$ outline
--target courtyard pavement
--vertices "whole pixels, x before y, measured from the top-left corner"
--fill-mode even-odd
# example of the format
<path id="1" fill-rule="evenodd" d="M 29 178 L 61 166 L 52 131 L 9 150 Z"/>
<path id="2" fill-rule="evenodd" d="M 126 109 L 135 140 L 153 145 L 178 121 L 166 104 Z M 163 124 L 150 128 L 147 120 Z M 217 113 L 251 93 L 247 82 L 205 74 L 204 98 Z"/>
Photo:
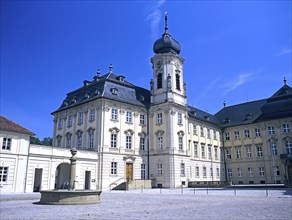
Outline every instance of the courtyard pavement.
<path id="1" fill-rule="evenodd" d="M 90 205 L 37 205 L 32 203 L 38 202 L 40 198 L 40 193 L 10 194 L 1 194 L 0 203 L 0 220 L 13 219 L 80 219 L 110 219 L 174 219 L 182 219 L 186 220 L 197 219 L 206 219 L 210 220 L 217 219 L 255 219 L 259 220 L 264 219 L 292 219 L 292 188 L 270 188 L 266 190 L 265 188 L 253 189 L 194 189 L 183 188 L 185 189 L 139 189 L 127 191 L 119 191 L 103 192 L 101 195 L 101 203 Z"/>

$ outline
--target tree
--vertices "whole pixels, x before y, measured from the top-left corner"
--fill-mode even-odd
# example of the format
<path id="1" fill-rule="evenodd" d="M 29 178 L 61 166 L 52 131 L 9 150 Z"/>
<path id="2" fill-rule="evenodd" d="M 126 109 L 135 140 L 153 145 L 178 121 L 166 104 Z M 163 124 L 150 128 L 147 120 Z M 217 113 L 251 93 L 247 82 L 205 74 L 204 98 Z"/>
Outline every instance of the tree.
<path id="1" fill-rule="evenodd" d="M 30 144 L 42 145 L 42 143 L 39 139 L 39 138 L 32 136 L 30 140 Z"/>
<path id="2" fill-rule="evenodd" d="M 52 138 L 50 137 L 47 137 L 43 138 L 42 142 L 41 140 L 42 144 L 42 145 L 51 146 L 52 146 Z"/>

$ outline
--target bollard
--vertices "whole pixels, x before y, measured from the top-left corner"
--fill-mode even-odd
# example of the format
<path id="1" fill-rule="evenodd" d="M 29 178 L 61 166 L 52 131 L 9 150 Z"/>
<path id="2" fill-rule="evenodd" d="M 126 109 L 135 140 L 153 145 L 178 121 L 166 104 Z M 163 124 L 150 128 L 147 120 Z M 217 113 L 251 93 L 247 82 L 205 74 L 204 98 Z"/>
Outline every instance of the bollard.
<path id="1" fill-rule="evenodd" d="M 195 187 L 194 189 L 194 195 L 195 193 Z"/>
<path id="2" fill-rule="evenodd" d="M 143 193 L 143 186 L 141 186 L 141 193 Z"/>
<path id="3" fill-rule="evenodd" d="M 268 196 L 268 191 L 267 184 L 265 185 L 266 191 L 266 196 Z"/>
<path id="4" fill-rule="evenodd" d="M 160 188 L 160 195 L 162 192 L 162 188 Z"/>
<path id="5" fill-rule="evenodd" d="M 236 191 L 235 184 L 233 185 L 234 187 L 233 186 L 234 189 L 234 194 L 236 197 Z"/>
<path id="6" fill-rule="evenodd" d="M 208 186 L 207 188 L 207 196 L 208 194 Z"/>
<path id="7" fill-rule="evenodd" d="M 183 186 L 181 184 L 181 194 L 183 194 Z"/>

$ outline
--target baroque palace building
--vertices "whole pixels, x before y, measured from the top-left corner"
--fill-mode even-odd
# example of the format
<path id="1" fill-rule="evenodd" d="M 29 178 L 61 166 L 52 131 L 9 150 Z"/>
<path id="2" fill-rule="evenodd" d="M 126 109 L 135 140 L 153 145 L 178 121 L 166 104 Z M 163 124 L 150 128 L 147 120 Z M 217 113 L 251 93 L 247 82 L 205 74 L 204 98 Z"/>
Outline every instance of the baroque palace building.
<path id="1" fill-rule="evenodd" d="M 54 121 L 53 146 L 30 145 L 25 174 L 25 191 L 29 192 L 44 189 L 64 188 L 69 178 L 70 148 L 77 148 L 77 189 L 99 189 L 106 190 L 121 186 L 127 182 L 130 188 L 145 187 L 163 187 L 172 188 L 184 186 L 199 186 L 207 184 L 217 185 L 227 181 L 236 184 L 270 184 L 275 183 L 292 184 L 292 89 L 286 83 L 270 98 L 225 107 L 214 115 L 188 105 L 183 66 L 184 60 L 180 55 L 181 45 L 168 33 L 167 18 L 165 16 L 165 30 L 161 38 L 154 43 L 153 50 L 155 54 L 151 59 L 153 73 L 149 91 L 127 81 L 125 76 L 114 74 L 112 64 L 107 74 L 103 75 L 98 71 L 91 81 L 85 80 L 82 87 L 69 93 L 59 108 L 52 113 Z M 1 131 L 1 154 L 0 181 L 2 189 L 8 191 L 7 184 L 14 175 L 8 175 L 11 169 L 3 156 L 8 154 L 7 141 L 10 137 L 11 145 L 14 141 L 11 135 Z"/>

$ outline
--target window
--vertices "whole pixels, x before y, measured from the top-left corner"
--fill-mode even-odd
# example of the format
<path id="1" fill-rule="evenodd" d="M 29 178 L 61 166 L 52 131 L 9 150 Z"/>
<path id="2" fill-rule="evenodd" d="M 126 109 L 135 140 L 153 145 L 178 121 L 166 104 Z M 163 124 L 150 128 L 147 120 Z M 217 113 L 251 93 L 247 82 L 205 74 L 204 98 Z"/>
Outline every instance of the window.
<path id="1" fill-rule="evenodd" d="M 273 142 L 271 145 L 271 147 L 272 155 L 275 156 L 279 153 L 277 153 L 277 148 L 276 143 Z"/>
<path id="2" fill-rule="evenodd" d="M 63 127 L 63 119 L 59 119 L 58 124 L 58 129 L 62 129 Z"/>
<path id="3" fill-rule="evenodd" d="M 140 116 L 140 125 L 145 125 L 145 116 L 146 115 L 142 114 Z"/>
<path id="4" fill-rule="evenodd" d="M 90 109 L 90 119 L 88 120 L 93 121 L 95 120 L 95 109 Z"/>
<path id="5" fill-rule="evenodd" d="M 217 166 L 216 171 L 216 177 L 219 178 L 220 174 L 220 170 Z"/>
<path id="6" fill-rule="evenodd" d="M 111 175 L 117 175 L 117 162 L 111 162 Z"/>
<path id="7" fill-rule="evenodd" d="M 215 160 L 218 160 L 218 147 L 214 147 Z"/>
<path id="8" fill-rule="evenodd" d="M 208 145 L 208 158 L 211 159 L 212 159 L 212 146 L 210 145 Z"/>
<path id="9" fill-rule="evenodd" d="M 207 173 L 205 165 L 203 168 L 203 177 L 206 178 L 207 177 Z"/>
<path id="10" fill-rule="evenodd" d="M 231 148 L 227 148 L 225 149 L 226 155 L 226 159 L 232 159 L 231 154 Z"/>
<path id="11" fill-rule="evenodd" d="M 271 135 L 275 134 L 274 126 L 268 126 L 268 133 Z"/>
<path id="12" fill-rule="evenodd" d="M 111 115 L 111 119 L 114 120 L 118 120 L 118 110 L 116 108 L 112 108 Z"/>
<path id="13" fill-rule="evenodd" d="M 158 138 L 158 149 L 161 150 L 163 149 L 163 139 L 162 135 L 159 135 Z"/>
<path id="14" fill-rule="evenodd" d="M 83 112 L 79 112 L 78 115 L 78 124 L 82 124 L 83 122 Z"/>
<path id="15" fill-rule="evenodd" d="M 280 171 L 279 166 L 275 166 L 274 169 L 274 171 L 275 175 L 279 176 L 280 175 Z"/>
<path id="16" fill-rule="evenodd" d="M 207 138 L 211 139 L 209 138 L 211 138 L 211 133 L 209 128 L 207 128 Z"/>
<path id="17" fill-rule="evenodd" d="M 287 154 L 292 154 L 292 145 L 291 141 L 288 140 L 286 143 L 286 146 Z"/>
<path id="18" fill-rule="evenodd" d="M 249 177 L 253 177 L 253 168 L 249 167 L 248 168 L 248 175 Z"/>
<path id="19" fill-rule="evenodd" d="M 69 115 L 68 117 L 68 121 L 67 124 L 68 122 L 67 126 L 69 127 L 72 127 L 72 115 Z"/>
<path id="20" fill-rule="evenodd" d="M 229 168 L 228 167 L 227 172 L 228 177 L 232 177 L 232 170 L 233 169 Z"/>
<path id="21" fill-rule="evenodd" d="M 230 134 L 227 132 L 225 132 L 225 140 L 230 140 Z"/>
<path id="22" fill-rule="evenodd" d="M 237 159 L 241 159 L 241 150 L 242 149 L 238 148 L 236 150 L 236 157 Z"/>
<path id="23" fill-rule="evenodd" d="M 157 89 L 158 89 L 162 88 L 162 73 L 158 73 L 157 78 Z"/>
<path id="24" fill-rule="evenodd" d="M 71 148 L 71 136 L 72 136 L 69 132 L 66 136 L 67 142 L 67 148 Z"/>
<path id="25" fill-rule="evenodd" d="M 237 173 L 238 177 L 242 177 L 243 176 L 242 173 L 242 169 L 241 168 L 237 168 Z"/>
<path id="26" fill-rule="evenodd" d="M 179 136 L 178 138 L 179 146 L 179 150 L 183 150 L 183 137 Z"/>
<path id="27" fill-rule="evenodd" d="M 215 140 L 217 140 L 217 133 L 214 129 L 213 134 L 214 141 Z"/>
<path id="28" fill-rule="evenodd" d="M 259 174 L 260 176 L 264 176 L 265 175 L 264 168 L 262 165 L 260 168 L 259 166 Z"/>
<path id="29" fill-rule="evenodd" d="M 197 157 L 198 157 L 198 143 L 197 142 L 193 142 L 194 148 L 194 156 Z"/>
<path id="30" fill-rule="evenodd" d="M 258 145 L 257 146 L 257 155 L 258 157 L 262 157 L 263 155 L 262 146 Z"/>
<path id="31" fill-rule="evenodd" d="M 112 148 L 116 148 L 117 146 L 117 134 L 113 133 L 111 135 L 111 146 Z"/>
<path id="32" fill-rule="evenodd" d="M 213 169 L 214 168 L 210 167 L 210 176 L 213 177 Z"/>
<path id="33" fill-rule="evenodd" d="M 193 135 L 197 135 L 197 128 L 196 124 L 193 124 Z"/>
<path id="34" fill-rule="evenodd" d="M 283 124 L 283 132 L 285 133 L 289 133 L 290 131 L 290 129 L 289 124 Z"/>
<path id="35" fill-rule="evenodd" d="M 234 138 L 235 140 L 239 140 L 240 138 L 239 131 L 235 131 L 234 134 Z"/>
<path id="36" fill-rule="evenodd" d="M 201 125 L 200 129 L 200 133 L 201 137 L 204 137 L 204 129 Z"/>
<path id="37" fill-rule="evenodd" d="M 250 138 L 250 134 L 249 130 L 244 130 L 244 134 L 245 138 Z"/>
<path id="38" fill-rule="evenodd" d="M 89 148 L 94 148 L 94 135 L 92 130 L 89 134 Z"/>
<path id="39" fill-rule="evenodd" d="M 11 138 L 3 138 L 2 149 L 3 150 L 10 150 L 11 148 Z"/>
<path id="40" fill-rule="evenodd" d="M 0 166 L 0 182 L 7 182 L 8 174 L 8 167 Z"/>
<path id="41" fill-rule="evenodd" d="M 132 112 L 128 112 L 127 110 L 126 115 L 126 122 L 131 123 L 132 123 Z"/>
<path id="42" fill-rule="evenodd" d="M 141 151 L 145 151 L 145 138 L 144 137 L 140 137 L 140 149 Z"/>
<path id="43" fill-rule="evenodd" d="M 196 166 L 196 177 L 199 177 L 199 168 L 200 167 Z"/>
<path id="44" fill-rule="evenodd" d="M 201 144 L 201 155 L 204 159 L 205 155 L 205 145 Z"/>
<path id="45" fill-rule="evenodd" d="M 185 176 L 185 164 L 183 163 L 181 163 L 180 168 L 180 172 L 181 176 Z"/>
<path id="46" fill-rule="evenodd" d="M 141 179 L 145 180 L 146 178 L 146 164 L 141 164 Z"/>
<path id="47" fill-rule="evenodd" d="M 126 149 L 132 149 L 132 135 L 131 134 L 127 134 L 126 137 Z"/>
<path id="48" fill-rule="evenodd" d="M 113 95 L 118 95 L 118 89 L 116 88 L 111 88 L 110 90 Z"/>
<path id="49" fill-rule="evenodd" d="M 256 128 L 255 129 L 255 135 L 256 137 L 260 137 L 261 136 L 260 129 Z"/>
<path id="50" fill-rule="evenodd" d="M 77 134 L 77 149 L 80 149 L 82 145 L 82 132 L 78 131 Z"/>
<path id="51" fill-rule="evenodd" d="M 252 157 L 251 146 L 246 146 L 246 156 L 247 158 L 251 158 Z"/>
<path id="52" fill-rule="evenodd" d="M 178 73 L 174 76 L 176 76 L 176 89 L 179 90 L 180 90 L 180 75 Z"/>
<path id="53" fill-rule="evenodd" d="M 163 174 L 162 169 L 162 163 L 158 163 L 157 166 L 157 175 L 160 176 Z"/>
<path id="54" fill-rule="evenodd" d="M 157 124 L 162 124 L 163 120 L 162 119 L 162 113 L 158 113 L 157 116 Z"/>
<path id="55" fill-rule="evenodd" d="M 178 113 L 177 116 L 178 124 L 181 125 L 182 123 L 182 113 Z"/>

